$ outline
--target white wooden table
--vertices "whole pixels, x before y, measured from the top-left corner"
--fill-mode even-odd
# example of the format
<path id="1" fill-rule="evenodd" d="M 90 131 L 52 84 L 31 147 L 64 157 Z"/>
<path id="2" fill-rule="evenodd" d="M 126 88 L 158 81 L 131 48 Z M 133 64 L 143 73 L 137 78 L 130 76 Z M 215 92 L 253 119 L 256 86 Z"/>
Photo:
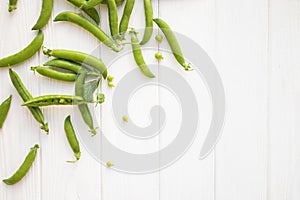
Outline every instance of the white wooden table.
<path id="1" fill-rule="evenodd" d="M 82 159 L 74 165 L 64 162 L 72 157 L 72 153 L 65 138 L 63 127 L 63 119 L 70 112 L 70 108 L 48 108 L 44 110 L 52 132 L 48 136 L 42 133 L 26 108 L 20 107 L 21 101 L 9 80 L 8 69 L 0 69 L 0 101 L 13 94 L 12 106 L 5 125 L 0 131 L 0 179 L 7 178 L 16 170 L 34 143 L 39 143 L 41 147 L 35 163 L 25 178 L 19 183 L 13 186 L 0 185 L 0 199 L 7 200 L 58 200 L 62 199 L 115 200 L 196 200 L 200 199 L 209 200 L 300 200 L 300 125 L 300 78 L 300 0 L 153 0 L 155 17 L 162 17 L 177 31 L 184 34 L 199 44 L 215 62 L 225 88 L 227 104 L 226 121 L 222 137 L 213 153 L 203 160 L 198 160 L 199 152 L 205 136 L 205 131 L 201 131 L 191 147 L 181 159 L 171 166 L 159 172 L 141 175 L 120 173 L 101 165 L 93 159 L 82 146 Z M 7 1 L 0 1 L 0 39 L 0 57 L 6 56 L 19 50 L 30 42 L 36 33 L 30 30 L 39 15 L 41 1 L 27 0 L 19 0 L 17 9 L 12 15 L 7 12 Z M 51 21 L 44 30 L 45 38 L 44 45 L 50 48 L 63 48 L 91 52 L 99 43 L 85 31 L 68 23 L 52 23 L 53 18 L 63 10 L 77 11 L 74 7 L 62 0 L 56 0 Z M 46 93 L 70 93 L 74 85 L 46 79 L 31 72 L 30 66 L 44 63 L 48 59 L 40 52 L 37 56 L 14 68 L 20 75 L 34 96 Z M 142 0 L 136 0 L 136 7 L 130 24 L 140 28 L 144 26 Z M 138 106 L 130 111 L 138 124 L 148 123 L 148 118 L 143 117 L 142 113 L 148 113 L 148 108 L 141 111 Z M 169 137 L 159 137 L 142 147 L 145 151 L 157 148 Z M 100 5 L 101 20 L 102 28 L 108 32 L 106 8 Z M 124 147 L 129 148 L 118 135 L 112 133 L 110 140 Z M 154 98 L 159 98 L 161 102 L 168 101 L 168 96 L 161 92 Z M 113 125 L 107 120 L 103 120 L 103 128 Z M 176 116 L 176 111 L 167 115 Z"/>

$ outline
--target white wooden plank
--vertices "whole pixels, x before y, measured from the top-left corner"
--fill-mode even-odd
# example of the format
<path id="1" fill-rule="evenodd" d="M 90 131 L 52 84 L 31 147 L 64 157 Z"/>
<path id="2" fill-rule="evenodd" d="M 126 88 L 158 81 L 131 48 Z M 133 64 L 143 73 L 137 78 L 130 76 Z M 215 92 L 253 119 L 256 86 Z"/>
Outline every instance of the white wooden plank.
<path id="1" fill-rule="evenodd" d="M 299 187 L 299 133 L 299 126 L 297 121 L 299 120 L 299 93 L 300 89 L 299 84 L 299 59 L 300 41 L 299 37 L 300 29 L 299 23 L 300 11 L 299 12 L 300 5 L 299 1 L 288 1 L 272 0 L 270 3 L 270 34 L 269 45 L 270 51 L 269 55 L 271 80 L 270 83 L 270 122 L 269 169 L 269 174 L 268 178 L 269 188 L 268 198 L 273 200 L 280 199 L 300 199 L 299 193 L 296 188 Z"/>
<path id="2" fill-rule="evenodd" d="M 154 200 L 159 199 L 159 177 L 158 173 L 137 175 L 114 171 L 105 167 L 102 167 L 102 181 L 103 199 L 126 199 L 139 200 L 137 199 Z M 158 149 L 159 141 L 157 137 L 149 140 L 140 140 L 129 137 L 119 130 L 115 121 L 113 118 L 111 103 L 113 96 L 113 91 L 110 91 L 105 84 L 102 89 L 106 94 L 106 103 L 103 104 L 102 111 L 102 126 L 104 134 L 114 146 L 123 150 L 124 151 L 134 153 L 146 153 L 150 151 L 156 152 Z M 145 88 L 138 90 L 131 100 L 127 104 L 127 99 L 120 100 L 125 104 L 123 105 L 128 106 L 130 121 L 137 124 L 139 126 L 145 126 L 151 123 L 149 115 L 151 106 L 158 104 L 158 88 L 154 86 L 148 90 Z M 114 90 L 118 89 L 118 84 L 122 77 L 132 70 L 137 68 L 131 53 L 121 57 L 109 67 L 109 73 L 115 76 L 115 80 L 114 81 L 117 86 Z M 139 33 L 138 35 L 141 39 L 143 32 L 138 29 L 144 26 L 144 20 L 143 1 L 135 1 L 135 5 L 130 22 L 130 27 L 135 27 Z M 107 19 L 107 14 L 105 6 L 102 6 L 101 13 L 102 23 L 103 23 L 102 27 L 108 32 Z M 158 5 L 158 0 L 152 0 L 155 15 L 157 15 Z M 104 48 L 102 50 L 102 56 L 104 60 L 107 55 Z M 144 57 L 149 59 L 149 52 L 144 51 Z M 120 19 L 124 8 L 120 7 L 119 11 Z M 131 49 L 130 45 L 128 45 L 124 51 L 127 51 Z M 141 79 L 146 79 L 141 73 Z M 145 90 L 150 92 L 148 94 L 143 92 Z M 119 160 L 117 159 L 116 168 Z M 158 158 L 155 162 L 158 164 Z M 150 52 L 150 56 L 154 55 Z"/>
<path id="3" fill-rule="evenodd" d="M 198 159 L 199 154 L 210 123 L 211 115 L 211 101 L 206 87 L 201 76 L 195 72 L 184 72 L 175 60 L 172 55 L 164 53 L 165 57 L 161 64 L 169 67 L 182 76 L 186 80 L 196 96 L 199 112 L 199 126 L 197 132 L 196 138 L 191 147 L 181 159 L 168 168 L 165 169 L 160 172 L 160 199 L 166 200 L 169 199 L 191 199 L 214 199 L 214 173 L 215 169 L 214 158 L 214 153 L 202 161 Z M 186 36 L 202 47 L 206 51 L 210 57 L 214 58 L 215 52 L 215 1 L 191 1 L 160 1 L 159 9 L 159 16 L 167 22 L 171 27 L 175 31 Z M 180 125 L 180 118 L 173 116 L 181 116 L 181 112 L 174 109 L 179 106 L 182 110 L 185 105 L 179 105 L 169 100 L 169 94 L 164 90 L 160 90 L 160 102 L 165 109 L 173 107 L 173 111 L 168 110 L 167 117 L 167 124 L 170 120 L 172 128 L 166 126 L 161 135 L 160 140 L 161 148 L 167 144 L 172 143 L 172 140 L 179 131 L 178 127 L 173 125 Z M 188 49 L 185 49 L 185 56 L 189 59 Z M 165 42 L 161 46 L 168 46 Z"/>
<path id="4" fill-rule="evenodd" d="M 18 168 L 22 163 L 30 149 L 35 143 L 39 144 L 39 138 L 42 133 L 39 128 L 39 124 L 34 120 L 27 108 L 21 107 L 22 101 L 11 83 L 8 73 L 8 68 L 3 68 L 0 72 L 1 81 L 0 85 L 1 89 L 0 99 L 1 102 L 11 94 L 13 95 L 13 98 L 10 111 L 4 126 L 0 131 L 1 143 L 1 165 L 0 169 L 1 173 L 1 180 L 10 177 Z M 0 57 L 6 57 L 21 50 L 31 42 L 36 35 L 37 31 L 30 31 L 31 27 L 35 21 L 35 19 L 31 14 L 31 12 L 37 12 L 37 7 L 32 7 L 33 1 L 20 1 L 18 4 L 18 8 L 11 15 L 7 10 L 8 6 L 8 2 L 2 1 L 0 6 L 2 10 L 0 22 L 6 28 L 2 28 L 0 35 L 2 39 L 0 45 Z M 41 169 L 40 160 L 41 162 L 40 150 L 38 150 L 38 154 L 35 162 L 24 179 L 14 186 L 8 186 L 3 183 L 0 184 L 0 191 L 1 199 L 40 199 L 41 195 L 40 175 Z M 30 70 L 30 66 L 38 62 L 38 57 L 36 54 L 34 57 L 23 63 L 13 67 L 15 71 L 19 74 L 24 83 L 27 87 L 29 91 L 33 92 L 37 90 L 36 85 L 30 84 L 32 74 Z"/>
<path id="5" fill-rule="evenodd" d="M 267 124 L 268 120 L 268 67 L 267 63 L 268 11 L 268 1 L 255 0 L 253 1 L 240 1 L 233 0 L 229 1 L 216 1 L 216 62 L 221 75 L 223 79 L 226 93 L 227 105 L 226 121 L 222 137 L 217 147 L 216 156 L 216 199 L 266 199 L 267 138 L 268 128 Z"/>

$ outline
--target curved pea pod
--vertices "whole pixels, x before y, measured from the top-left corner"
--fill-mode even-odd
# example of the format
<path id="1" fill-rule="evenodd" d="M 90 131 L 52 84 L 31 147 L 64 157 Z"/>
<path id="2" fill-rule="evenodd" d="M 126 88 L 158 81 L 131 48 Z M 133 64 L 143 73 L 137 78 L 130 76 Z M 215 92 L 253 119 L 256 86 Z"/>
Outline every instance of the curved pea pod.
<path id="1" fill-rule="evenodd" d="M 86 8 L 88 7 L 84 6 L 86 2 L 85 0 L 66 0 L 82 10 L 83 11 L 98 25 L 99 25 L 100 21 L 99 13 L 98 12 L 95 8 L 91 7 L 92 8 Z"/>
<path id="2" fill-rule="evenodd" d="M 40 14 L 40 15 L 36 23 L 33 27 L 32 30 L 41 30 L 48 22 L 51 16 L 53 7 L 53 0 L 43 0 L 42 4 L 42 8 Z"/>
<path id="3" fill-rule="evenodd" d="M 124 35 L 128 28 L 129 23 L 131 14 L 135 3 L 135 0 L 127 0 L 125 6 L 122 17 L 120 22 L 119 29 L 119 34 L 121 35 L 122 39 L 124 39 Z"/>
<path id="4" fill-rule="evenodd" d="M 0 128 L 2 128 L 7 116 L 8 112 L 10 108 L 12 97 L 12 95 L 10 95 L 9 98 L 6 99 L 0 106 Z"/>
<path id="5" fill-rule="evenodd" d="M 139 41 L 137 37 L 137 34 L 134 29 L 131 29 L 130 31 L 131 37 L 132 49 L 134 57 L 135 60 L 142 73 L 146 76 L 150 78 L 154 78 L 155 76 L 150 70 L 146 63 L 145 62 L 143 57 L 142 52 L 140 48 Z"/>
<path id="6" fill-rule="evenodd" d="M 23 103 L 22 106 L 35 107 L 51 106 L 58 105 L 62 106 L 65 105 L 77 105 L 86 103 L 83 98 L 79 96 L 65 95 L 42 95 L 44 96 L 39 96 L 31 99 Z"/>
<path id="7" fill-rule="evenodd" d="M 152 20 L 157 24 L 164 34 L 166 38 L 174 56 L 178 62 L 186 71 L 190 70 L 191 66 L 188 64 L 186 62 L 184 57 L 180 46 L 175 35 L 168 24 L 163 20 L 158 18 Z"/>
<path id="8" fill-rule="evenodd" d="M 95 127 L 94 126 L 94 122 L 89 108 L 87 104 L 79 104 L 78 107 L 81 114 L 82 118 L 85 123 L 89 128 L 90 129 L 89 132 L 91 132 L 92 136 L 96 135 L 97 132 Z M 84 89 L 85 79 L 87 74 L 85 73 L 87 72 L 82 72 L 78 77 L 75 84 L 75 95 L 77 96 L 84 97 L 84 93 L 85 93 Z"/>
<path id="9" fill-rule="evenodd" d="M 43 76 L 57 80 L 59 80 L 69 82 L 74 82 L 76 80 L 77 74 L 70 72 L 62 72 L 46 67 L 38 66 L 34 66 L 36 67 L 31 67 L 31 70 L 35 71 L 41 75 Z"/>
<path id="10" fill-rule="evenodd" d="M 70 146 L 72 149 L 74 153 L 76 160 L 74 161 L 66 161 L 72 163 L 73 163 L 79 160 L 81 155 L 79 143 L 76 136 L 73 126 L 71 122 L 71 117 L 69 116 L 71 115 L 67 116 L 64 122 L 64 128 L 66 136 Z"/>
<path id="11" fill-rule="evenodd" d="M 42 45 L 44 40 L 44 36 L 42 32 L 40 30 L 38 34 L 31 43 L 25 48 L 19 52 L 10 56 L 0 59 L 0 67 L 6 67 L 21 63 L 32 57 L 40 48 Z"/>
<path id="12" fill-rule="evenodd" d="M 4 183 L 8 185 L 12 185 L 17 183 L 18 182 L 26 175 L 33 163 L 36 157 L 37 151 L 37 150 L 39 147 L 38 143 L 37 145 L 36 143 L 30 150 L 30 151 L 27 155 L 25 159 L 19 168 L 10 178 L 6 179 L 3 180 Z"/>
<path id="13" fill-rule="evenodd" d="M 151 0 L 144 0 L 144 4 L 145 20 L 145 29 L 143 38 L 141 42 L 140 41 L 140 45 L 143 45 L 147 43 L 151 38 L 153 31 L 153 9 Z"/>
<path id="14" fill-rule="evenodd" d="M 28 101 L 28 100 L 32 99 L 32 96 L 26 88 L 21 80 L 19 76 L 16 72 L 11 69 L 9 69 L 9 73 L 11 81 L 18 93 L 24 102 Z M 45 123 L 44 118 L 44 116 L 40 108 L 36 107 L 28 107 L 29 110 L 35 119 L 35 120 L 41 124 L 41 129 L 45 131 L 48 135 L 49 132 L 48 123 Z"/>
<path id="15" fill-rule="evenodd" d="M 98 40 L 111 49 L 116 52 L 119 52 L 120 50 L 116 44 L 111 40 L 107 34 L 96 25 L 89 21 L 89 20 L 78 14 L 73 12 L 62 12 L 55 17 L 54 22 L 62 21 L 66 22 L 70 22 L 79 26 L 89 32 L 97 38 Z"/>
<path id="16" fill-rule="evenodd" d="M 62 59 L 70 60 L 74 62 L 77 62 L 85 64 L 92 67 L 96 70 L 100 72 L 102 74 L 103 78 L 106 78 L 107 74 L 107 69 L 104 63 L 99 59 L 91 55 L 81 52 L 76 51 L 59 49 L 51 50 L 44 47 L 43 52 L 46 55 L 51 56 Z"/>

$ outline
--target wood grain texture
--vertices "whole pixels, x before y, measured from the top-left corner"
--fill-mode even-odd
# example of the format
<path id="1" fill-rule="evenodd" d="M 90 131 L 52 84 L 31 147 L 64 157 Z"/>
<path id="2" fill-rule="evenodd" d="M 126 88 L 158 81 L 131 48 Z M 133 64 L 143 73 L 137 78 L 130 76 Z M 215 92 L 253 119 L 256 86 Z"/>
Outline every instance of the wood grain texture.
<path id="1" fill-rule="evenodd" d="M 71 200 L 78 199 L 101 200 L 180 200 L 184 199 L 193 200 L 199 199 L 212 200 L 300 200 L 300 139 L 299 135 L 300 105 L 299 67 L 300 61 L 300 4 L 298 0 L 185 0 L 153 0 L 154 16 L 163 18 L 171 25 L 172 29 L 189 37 L 202 47 L 214 61 L 222 79 L 226 90 L 227 105 L 226 122 L 222 137 L 215 151 L 204 160 L 198 160 L 198 156 L 203 143 L 211 115 L 209 97 L 197 76 L 184 74 L 172 57 L 168 55 L 160 64 L 170 66 L 188 80 L 199 101 L 200 119 L 199 132 L 195 141 L 185 155 L 170 167 L 153 174 L 135 175 L 117 172 L 99 164 L 82 145 L 82 159 L 76 164 L 65 163 L 74 157 L 63 132 L 63 121 L 68 114 L 74 116 L 76 112 L 70 107 L 58 109 L 53 107 L 43 109 L 50 128 L 49 137 L 43 133 L 26 108 L 19 106 L 22 102 L 9 80 L 7 69 L 0 69 L 0 103 L 12 93 L 13 97 L 11 108 L 5 124 L 0 131 L 0 179 L 8 178 L 19 167 L 30 148 L 36 143 L 41 144 L 36 161 L 24 179 L 13 187 L 0 183 L 0 199 L 7 200 L 23 199 L 28 200 Z M 147 125 L 149 121 L 148 113 L 152 105 L 159 104 L 168 111 L 169 122 L 159 136 L 147 141 L 141 141 L 126 137 L 115 125 L 110 107 L 105 104 L 101 107 L 100 124 L 106 135 L 113 144 L 129 152 L 143 152 L 158 151 L 174 140 L 180 119 L 180 109 L 171 93 L 157 85 L 147 90 L 152 94 L 151 98 L 141 91 L 136 93 L 129 104 L 130 117 L 139 125 Z M 100 43 L 91 35 L 81 28 L 65 22 L 51 22 L 58 13 L 66 10 L 79 12 L 79 10 L 63 0 L 56 0 L 51 20 L 44 29 L 45 39 L 44 45 L 49 48 L 62 48 L 76 50 L 93 54 L 104 59 L 117 83 L 128 71 L 137 68 L 131 56 L 125 57 L 112 64 L 107 59 L 107 48 L 96 49 Z M 37 33 L 30 30 L 40 13 L 41 1 L 19 0 L 17 9 L 11 15 L 7 10 L 7 1 L 0 1 L 0 22 L 1 26 L 0 35 L 0 58 L 16 52 L 26 46 Z M 30 72 L 30 66 L 42 64 L 49 59 L 40 52 L 35 56 L 22 64 L 13 67 L 20 75 L 28 89 L 34 96 L 43 94 L 58 93 L 73 94 L 74 85 L 51 80 Z M 139 28 L 144 28 L 143 0 L 137 0 L 130 25 Z M 105 32 L 109 33 L 107 10 L 105 4 L 97 7 L 101 17 L 101 26 Z M 153 57 L 156 49 L 144 50 L 147 63 L 157 63 Z M 111 100 L 113 92 L 104 84 L 101 89 L 107 92 L 107 103 Z M 119 13 L 122 14 L 123 6 L 119 6 Z M 155 46 L 153 39 L 149 45 Z M 155 70 L 159 74 L 159 64 Z M 142 39 L 142 32 L 137 35 Z"/>

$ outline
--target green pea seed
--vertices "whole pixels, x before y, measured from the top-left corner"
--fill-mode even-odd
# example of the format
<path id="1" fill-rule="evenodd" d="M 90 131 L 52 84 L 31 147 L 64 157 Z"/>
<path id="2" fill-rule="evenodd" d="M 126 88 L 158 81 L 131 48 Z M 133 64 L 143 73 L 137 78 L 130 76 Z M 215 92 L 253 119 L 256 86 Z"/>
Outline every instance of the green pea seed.
<path id="1" fill-rule="evenodd" d="M 161 43 L 163 39 L 163 36 L 160 34 L 159 34 L 155 36 L 155 40 L 159 43 Z"/>
<path id="2" fill-rule="evenodd" d="M 155 58 L 159 61 L 163 59 L 163 55 L 161 53 L 157 52 L 155 55 Z"/>
<path id="3" fill-rule="evenodd" d="M 122 119 L 124 122 L 128 122 L 128 117 L 127 116 L 123 116 Z"/>

